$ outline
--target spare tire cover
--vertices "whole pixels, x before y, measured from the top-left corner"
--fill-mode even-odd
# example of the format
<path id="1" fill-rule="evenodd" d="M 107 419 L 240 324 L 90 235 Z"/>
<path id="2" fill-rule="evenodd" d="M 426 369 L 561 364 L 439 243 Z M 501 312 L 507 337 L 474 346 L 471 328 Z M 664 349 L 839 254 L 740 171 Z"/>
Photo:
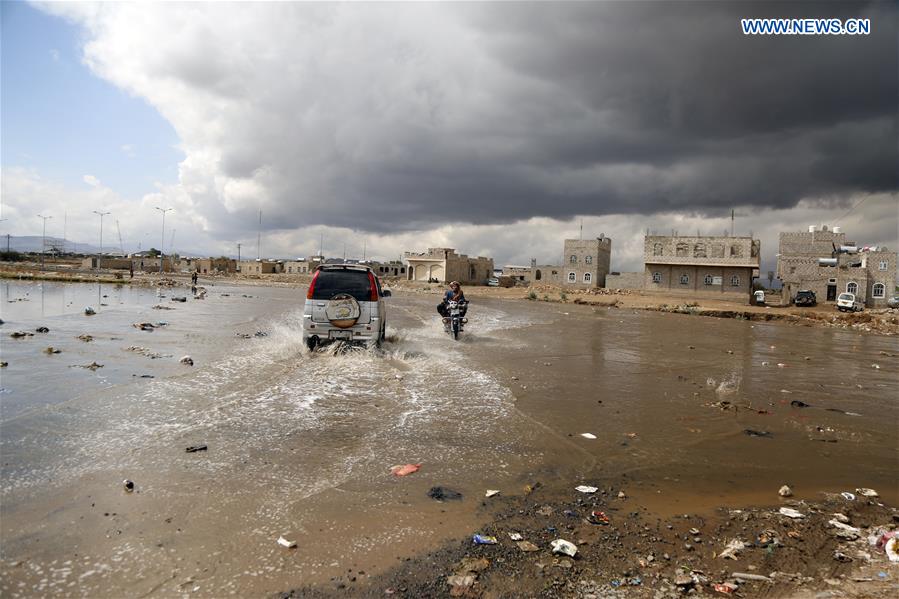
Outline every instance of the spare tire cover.
<path id="1" fill-rule="evenodd" d="M 361 314 L 361 309 L 356 299 L 351 295 L 344 293 L 340 293 L 335 295 L 329 300 L 325 310 L 326 317 L 331 324 L 339 328 L 348 328 L 353 326 L 357 321 Z"/>

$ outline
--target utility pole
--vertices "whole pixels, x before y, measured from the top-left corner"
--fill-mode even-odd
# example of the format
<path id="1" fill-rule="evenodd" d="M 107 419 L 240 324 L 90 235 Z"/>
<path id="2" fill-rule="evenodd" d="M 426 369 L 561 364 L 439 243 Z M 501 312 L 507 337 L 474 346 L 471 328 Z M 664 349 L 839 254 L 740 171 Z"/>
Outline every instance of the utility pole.
<path id="1" fill-rule="evenodd" d="M 154 207 L 162 213 L 162 233 L 160 254 L 159 256 L 160 260 L 160 264 L 159 271 L 161 276 L 163 271 L 164 253 L 164 240 L 165 232 L 164 228 L 165 222 L 165 216 L 166 212 L 173 210 L 172 208 L 166 208 Z"/>
<path id="2" fill-rule="evenodd" d="M 110 212 L 103 212 L 94 210 L 96 211 L 92 212 L 100 216 L 100 220 L 99 247 L 99 251 L 97 259 L 97 270 L 99 270 L 101 266 L 102 254 L 102 248 L 103 216 L 110 214 Z"/>
<path id="3" fill-rule="evenodd" d="M 116 219 L 116 223 L 117 227 L 118 235 L 120 242 L 120 247 L 122 254 L 123 257 L 125 257 L 125 253 L 124 246 L 122 238 L 118 219 Z"/>
<path id="4" fill-rule="evenodd" d="M 258 233 L 257 240 L 257 260 L 261 258 L 261 238 L 262 216 L 262 211 L 260 208 L 259 213 Z"/>
<path id="5" fill-rule="evenodd" d="M 176 230 L 177 229 L 173 228 L 172 233 L 170 240 L 170 255 L 174 255 L 174 241 Z"/>
<path id="6" fill-rule="evenodd" d="M 241 243 L 238 242 L 237 245 L 238 256 L 237 263 L 237 269 L 236 267 L 237 272 L 240 272 L 241 252 Z"/>
<path id="7" fill-rule="evenodd" d="M 323 233 L 320 233 L 320 249 L 319 256 L 322 260 L 323 263 Z"/>
<path id="8" fill-rule="evenodd" d="M 731 220 L 731 232 L 730 236 L 733 237 L 734 235 L 734 220 L 735 216 L 734 209 L 732 209 Z"/>
<path id="9" fill-rule="evenodd" d="M 367 240 L 363 239 L 363 262 L 367 261 L 366 260 L 366 241 Z"/>
<path id="10" fill-rule="evenodd" d="M 66 248 L 67 226 L 67 211 L 64 211 L 64 220 L 63 243 L 63 247 L 62 251 L 64 255 L 65 253 Z"/>
<path id="11" fill-rule="evenodd" d="M 43 216 L 39 214 L 37 216 L 43 219 L 42 247 L 41 258 L 41 271 L 45 270 L 44 269 L 44 256 L 46 248 L 46 221 L 52 218 L 52 216 Z"/>

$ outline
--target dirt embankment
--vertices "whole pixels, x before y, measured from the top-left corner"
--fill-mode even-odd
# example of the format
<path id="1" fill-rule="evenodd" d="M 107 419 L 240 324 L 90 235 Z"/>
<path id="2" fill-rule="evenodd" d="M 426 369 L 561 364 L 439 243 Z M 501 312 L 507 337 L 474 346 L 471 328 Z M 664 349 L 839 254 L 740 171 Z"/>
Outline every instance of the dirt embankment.
<path id="1" fill-rule="evenodd" d="M 482 536 L 495 537 L 496 544 L 478 545 L 469 536 L 448 544 L 439 550 L 402 563 L 384 575 L 368 578 L 364 572 L 348 571 L 345 576 L 333 579 L 331 588 L 301 588 L 280 594 L 279 598 L 344 596 L 363 597 L 575 597 L 579 598 L 650 597 L 656 599 L 694 595 L 773 597 L 815 596 L 822 590 L 839 589 L 841 597 L 889 597 L 894 592 L 899 565 L 891 563 L 878 541 L 899 525 L 899 512 L 857 492 L 852 500 L 837 494 L 816 503 L 783 499 L 776 508 L 720 509 L 709 515 L 686 514 L 666 519 L 653 517 L 613 485 L 590 494 L 530 485 L 520 497 L 483 499 L 483 509 L 491 512 L 491 523 L 479 531 Z M 573 557 L 553 550 L 553 541 L 564 539 L 577 547 Z"/>

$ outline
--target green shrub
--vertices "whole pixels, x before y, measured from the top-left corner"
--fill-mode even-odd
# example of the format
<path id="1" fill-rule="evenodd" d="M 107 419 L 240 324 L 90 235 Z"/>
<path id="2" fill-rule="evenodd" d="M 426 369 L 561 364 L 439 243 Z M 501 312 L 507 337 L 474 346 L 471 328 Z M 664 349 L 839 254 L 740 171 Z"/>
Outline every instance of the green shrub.
<path id="1" fill-rule="evenodd" d="M 535 300 L 537 299 L 537 295 L 534 291 L 530 291 L 528 294 L 527 298 L 530 300 Z"/>

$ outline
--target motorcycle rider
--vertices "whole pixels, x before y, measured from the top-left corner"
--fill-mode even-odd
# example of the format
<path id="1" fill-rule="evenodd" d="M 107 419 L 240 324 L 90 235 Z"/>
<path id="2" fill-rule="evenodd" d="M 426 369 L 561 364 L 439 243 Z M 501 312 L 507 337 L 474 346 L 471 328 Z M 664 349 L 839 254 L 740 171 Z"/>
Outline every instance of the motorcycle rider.
<path id="1" fill-rule="evenodd" d="M 460 283 L 456 281 L 452 281 L 449 286 L 449 288 L 445 293 L 443 300 L 437 307 L 438 313 L 443 317 L 447 317 L 447 308 L 448 302 L 455 301 L 460 303 L 460 314 L 464 317 L 467 310 L 467 301 L 461 289 Z"/>

